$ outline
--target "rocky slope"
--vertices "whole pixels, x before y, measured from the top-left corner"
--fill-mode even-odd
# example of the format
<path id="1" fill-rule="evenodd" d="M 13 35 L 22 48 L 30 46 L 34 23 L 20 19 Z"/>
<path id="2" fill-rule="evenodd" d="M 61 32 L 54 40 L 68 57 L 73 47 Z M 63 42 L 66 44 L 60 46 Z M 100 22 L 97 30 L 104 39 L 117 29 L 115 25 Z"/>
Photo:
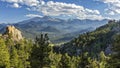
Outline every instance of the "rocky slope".
<path id="1" fill-rule="evenodd" d="M 14 41 L 18 41 L 23 39 L 23 37 L 20 30 L 17 29 L 13 26 L 8 26 L 7 25 L 6 30 L 3 34 L 2 36 L 5 38 L 9 38 L 8 37 L 14 40 Z"/>

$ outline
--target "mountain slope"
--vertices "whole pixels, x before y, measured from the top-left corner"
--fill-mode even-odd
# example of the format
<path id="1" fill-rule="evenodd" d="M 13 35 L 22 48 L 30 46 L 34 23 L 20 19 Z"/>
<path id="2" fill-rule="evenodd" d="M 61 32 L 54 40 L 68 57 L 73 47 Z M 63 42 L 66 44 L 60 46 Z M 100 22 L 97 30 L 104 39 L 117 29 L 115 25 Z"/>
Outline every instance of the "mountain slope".
<path id="1" fill-rule="evenodd" d="M 39 31 L 50 32 L 61 32 L 59 30 L 54 27 L 49 26 L 45 28 Z"/>
<path id="2" fill-rule="evenodd" d="M 71 55 L 78 55 L 84 52 L 89 52 L 89 55 L 92 56 L 97 56 L 95 57 L 99 56 L 97 54 L 101 52 L 102 51 L 103 51 L 107 54 L 108 54 L 112 53 L 110 51 L 108 52 L 112 46 L 112 42 L 114 41 L 114 36 L 118 34 L 120 34 L 120 21 L 112 21 L 105 25 L 100 27 L 101 28 L 98 28 L 94 31 L 85 33 L 76 38 L 69 42 L 61 46 L 59 50 L 60 50 L 61 53 L 66 53 L 66 52 L 70 54 Z"/>
<path id="3" fill-rule="evenodd" d="M 5 27 L 9 24 L 3 24 L 5 23 L 1 24 L 0 25 L 0 33 L 1 33 L 5 32 L 5 28 L 3 27 Z"/>
<path id="4" fill-rule="evenodd" d="M 66 41 L 70 41 L 72 38 L 73 37 L 79 36 L 78 35 L 83 33 L 86 32 L 96 29 L 96 28 L 105 24 L 106 24 L 107 20 L 100 20 L 102 21 L 96 20 L 87 20 L 89 19 L 83 20 L 76 19 L 68 20 L 64 20 L 57 18 L 53 18 L 49 16 L 45 16 L 43 17 L 37 17 L 27 20 L 22 21 L 14 24 L 11 25 L 13 25 L 17 28 L 22 31 L 23 35 L 27 38 L 33 38 L 31 39 L 35 38 L 35 36 L 40 34 L 41 32 L 44 33 L 48 33 L 51 40 L 54 42 L 57 40 L 57 42 L 62 39 L 66 39 Z M 2 32 L 3 28 L 4 29 L 2 26 L 1 30 L 2 29 L 0 32 Z M 88 29 L 88 28 L 92 28 L 93 29 Z"/>

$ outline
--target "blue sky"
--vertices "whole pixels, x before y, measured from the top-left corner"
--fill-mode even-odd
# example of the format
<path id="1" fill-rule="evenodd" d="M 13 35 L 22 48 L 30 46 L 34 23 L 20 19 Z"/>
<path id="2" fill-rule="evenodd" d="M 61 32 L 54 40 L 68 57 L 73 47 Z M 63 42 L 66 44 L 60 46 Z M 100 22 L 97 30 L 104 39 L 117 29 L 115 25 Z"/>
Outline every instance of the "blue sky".
<path id="1" fill-rule="evenodd" d="M 34 17 L 38 17 L 49 16 L 56 17 L 64 19 L 74 18 L 83 19 L 99 20 L 106 19 L 120 19 L 120 0 L 0 0 L 0 23 L 14 23 L 24 20 Z"/>

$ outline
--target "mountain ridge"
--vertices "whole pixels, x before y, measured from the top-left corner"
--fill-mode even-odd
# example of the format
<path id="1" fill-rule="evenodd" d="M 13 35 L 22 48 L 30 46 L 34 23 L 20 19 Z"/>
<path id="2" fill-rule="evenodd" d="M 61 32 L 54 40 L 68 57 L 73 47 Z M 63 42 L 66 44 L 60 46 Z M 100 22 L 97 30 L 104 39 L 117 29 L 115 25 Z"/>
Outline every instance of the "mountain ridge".
<path id="1" fill-rule="evenodd" d="M 58 37 L 70 33 L 72 33 L 70 34 L 76 33 L 76 35 L 74 35 L 74 37 L 84 32 L 84 31 L 80 33 L 76 31 L 81 31 L 91 27 L 94 28 L 91 30 L 95 30 L 96 28 L 101 26 L 107 23 L 108 20 L 104 20 L 106 19 L 99 21 L 101 20 L 90 20 L 86 19 L 86 20 L 75 19 L 69 20 L 65 20 L 57 18 L 53 18 L 49 16 L 44 16 L 46 17 L 36 17 L 26 20 L 16 23 L 10 25 L 13 25 L 17 28 L 22 31 L 23 35 L 27 38 L 35 38 L 35 35 L 39 35 L 42 31 L 44 34 L 44 32 L 46 33 L 47 32 L 52 39 L 55 38 L 55 39 L 57 38 L 61 39 L 59 38 L 64 38 L 62 37 Z M 3 32 L 2 28 L 0 29 L 0 33 Z M 90 30 L 92 29 L 88 30 L 88 31 L 92 31 Z M 72 38 L 68 40 L 68 41 L 72 39 Z M 50 27 L 50 28 L 47 27 L 51 26 Z M 50 31 L 47 30 L 51 29 L 50 30 Z M 2 25 L 1 23 L 0 25 Z"/>

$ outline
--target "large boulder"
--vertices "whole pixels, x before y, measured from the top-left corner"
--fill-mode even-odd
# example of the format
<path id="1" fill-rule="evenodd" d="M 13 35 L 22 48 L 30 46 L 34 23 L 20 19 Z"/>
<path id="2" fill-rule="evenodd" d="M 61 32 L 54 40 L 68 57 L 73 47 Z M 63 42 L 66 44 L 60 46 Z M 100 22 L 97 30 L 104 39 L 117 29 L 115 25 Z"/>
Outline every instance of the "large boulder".
<path id="1" fill-rule="evenodd" d="M 3 34 L 4 38 L 8 38 L 7 37 L 11 38 L 15 41 L 18 41 L 23 39 L 22 35 L 20 30 L 16 29 L 15 27 L 10 25 L 11 26 L 7 26 L 6 29 L 5 33 Z"/>

